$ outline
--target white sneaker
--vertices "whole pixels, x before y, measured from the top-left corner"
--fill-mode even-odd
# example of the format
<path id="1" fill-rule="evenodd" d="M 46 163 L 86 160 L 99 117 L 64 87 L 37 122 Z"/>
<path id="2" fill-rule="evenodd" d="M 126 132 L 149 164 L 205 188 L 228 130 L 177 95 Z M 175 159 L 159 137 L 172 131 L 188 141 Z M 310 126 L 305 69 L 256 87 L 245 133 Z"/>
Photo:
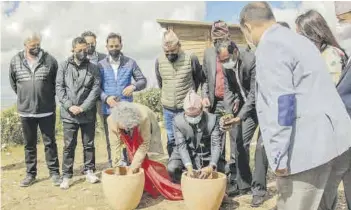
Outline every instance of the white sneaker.
<path id="1" fill-rule="evenodd" d="M 60 188 L 63 189 L 68 189 L 70 185 L 71 179 L 69 178 L 63 178 L 62 183 L 61 181 Z"/>
<path id="2" fill-rule="evenodd" d="M 92 184 L 95 183 L 99 182 L 99 178 L 92 172 L 94 171 L 89 170 L 87 171 L 86 172 L 86 181 L 92 183 Z"/>

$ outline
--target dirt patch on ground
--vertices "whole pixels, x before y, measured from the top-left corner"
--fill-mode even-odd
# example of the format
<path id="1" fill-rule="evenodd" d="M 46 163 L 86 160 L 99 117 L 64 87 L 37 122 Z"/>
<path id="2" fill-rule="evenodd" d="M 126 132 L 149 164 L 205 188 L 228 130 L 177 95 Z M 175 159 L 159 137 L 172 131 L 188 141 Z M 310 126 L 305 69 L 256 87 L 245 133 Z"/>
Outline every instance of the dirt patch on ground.
<path id="1" fill-rule="evenodd" d="M 102 192 L 102 184 L 88 184 L 80 173 L 83 157 L 82 152 L 83 150 L 80 138 L 76 151 L 74 184 L 69 190 L 62 190 L 57 187 L 52 186 L 51 180 L 49 178 L 44 156 L 44 148 L 42 142 L 38 146 L 38 174 L 37 176 L 38 182 L 28 188 L 20 188 L 19 183 L 25 176 L 24 152 L 23 147 L 9 148 L 1 154 L 2 159 L 1 166 L 2 171 L 1 182 L 1 209 L 6 210 L 57 210 L 75 209 L 80 210 L 110 210 Z M 182 201 L 170 201 L 164 200 L 161 196 L 157 199 L 153 199 L 145 193 L 137 209 L 160 210 L 183 210 L 187 209 Z M 96 143 L 96 158 L 97 170 L 100 171 L 107 167 L 106 143 L 103 138 L 97 136 Z M 236 209 L 243 210 L 250 209 L 251 195 L 233 198 L 233 203 L 222 206 L 220 210 L 231 210 Z M 276 191 L 274 183 L 269 183 L 269 193 L 267 200 L 261 208 L 255 208 L 258 210 L 266 210 L 275 207 Z M 62 164 L 62 158 L 63 138 L 57 138 L 60 164 Z M 346 209 L 345 200 L 339 203 L 338 209 Z M 271 181 L 275 178 L 269 174 L 269 180 Z M 343 199 L 343 194 L 340 194 L 340 199 Z M 162 162 L 167 161 L 163 156 Z"/>

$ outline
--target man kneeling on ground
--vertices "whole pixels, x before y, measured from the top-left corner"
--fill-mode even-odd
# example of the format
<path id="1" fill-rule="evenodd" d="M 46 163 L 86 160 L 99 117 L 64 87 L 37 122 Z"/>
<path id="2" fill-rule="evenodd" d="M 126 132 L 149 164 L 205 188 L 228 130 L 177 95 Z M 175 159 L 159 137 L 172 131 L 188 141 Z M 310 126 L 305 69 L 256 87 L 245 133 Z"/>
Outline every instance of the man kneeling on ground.
<path id="1" fill-rule="evenodd" d="M 219 160 L 221 149 L 220 141 L 221 139 L 219 126 L 216 120 L 216 115 L 205 112 L 202 109 L 201 97 L 193 91 L 190 91 L 184 100 L 184 111 L 176 116 L 174 120 L 174 127 L 176 147 L 171 156 L 167 167 L 169 173 L 172 178 L 173 182 L 178 183 L 180 182 L 182 172 L 185 167 L 190 176 L 194 176 L 194 169 L 201 170 L 200 178 L 207 178 L 212 172 L 218 168 L 219 171 L 224 171 L 224 162 L 220 161 Z"/>

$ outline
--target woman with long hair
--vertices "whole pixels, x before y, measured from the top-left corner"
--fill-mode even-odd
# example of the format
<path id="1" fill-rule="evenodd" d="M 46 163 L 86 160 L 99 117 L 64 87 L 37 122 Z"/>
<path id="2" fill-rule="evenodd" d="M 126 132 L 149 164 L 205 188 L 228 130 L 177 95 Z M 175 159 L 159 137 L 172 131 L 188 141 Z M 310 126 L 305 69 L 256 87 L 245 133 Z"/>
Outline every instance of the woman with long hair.
<path id="1" fill-rule="evenodd" d="M 310 10 L 305 13 L 298 16 L 295 22 L 296 24 L 296 29 L 298 33 L 306 37 L 312 41 L 317 47 L 320 51 L 326 62 L 331 75 L 335 84 L 337 84 L 339 80 L 342 69 L 345 67 L 348 58 L 346 53 L 341 47 L 334 36 L 326 21 L 321 14 L 314 10 Z"/>

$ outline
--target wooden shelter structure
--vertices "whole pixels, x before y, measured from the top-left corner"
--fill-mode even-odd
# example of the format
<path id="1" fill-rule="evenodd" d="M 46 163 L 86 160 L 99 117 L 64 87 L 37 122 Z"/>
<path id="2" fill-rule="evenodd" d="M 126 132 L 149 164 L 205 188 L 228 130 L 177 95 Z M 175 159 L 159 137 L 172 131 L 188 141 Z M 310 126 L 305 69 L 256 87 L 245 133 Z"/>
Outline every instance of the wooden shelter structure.
<path id="1" fill-rule="evenodd" d="M 351 2 L 349 1 L 336 1 L 334 2 L 335 6 L 335 11 L 338 18 L 341 22 L 346 22 L 351 23 Z"/>
<path id="2" fill-rule="evenodd" d="M 192 51 L 198 58 L 202 65 L 203 59 L 204 50 L 212 45 L 211 38 L 211 28 L 213 23 L 206 22 L 192 21 L 167 20 L 163 19 L 158 19 L 157 21 L 162 28 L 168 29 L 172 29 L 177 35 L 180 40 L 183 50 Z M 246 42 L 244 36 L 241 31 L 239 25 L 229 24 L 230 35 L 231 39 L 239 46 L 245 47 Z"/>

